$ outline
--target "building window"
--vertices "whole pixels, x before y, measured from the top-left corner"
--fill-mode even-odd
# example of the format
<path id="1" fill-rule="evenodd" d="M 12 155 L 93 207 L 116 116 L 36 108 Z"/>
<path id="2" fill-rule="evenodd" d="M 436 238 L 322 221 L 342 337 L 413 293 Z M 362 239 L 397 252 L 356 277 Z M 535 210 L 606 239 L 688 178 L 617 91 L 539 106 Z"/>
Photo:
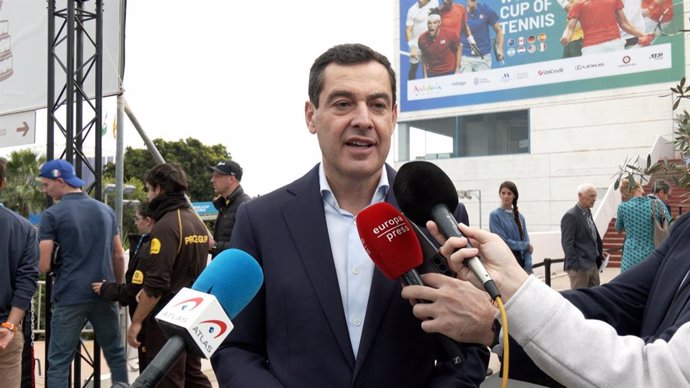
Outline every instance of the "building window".
<path id="1" fill-rule="evenodd" d="M 524 110 L 507 112 L 462 116 L 457 116 L 434 119 L 411 121 L 398 123 L 398 150 L 397 161 L 438 159 L 477 156 L 529 153 L 529 110 Z"/>

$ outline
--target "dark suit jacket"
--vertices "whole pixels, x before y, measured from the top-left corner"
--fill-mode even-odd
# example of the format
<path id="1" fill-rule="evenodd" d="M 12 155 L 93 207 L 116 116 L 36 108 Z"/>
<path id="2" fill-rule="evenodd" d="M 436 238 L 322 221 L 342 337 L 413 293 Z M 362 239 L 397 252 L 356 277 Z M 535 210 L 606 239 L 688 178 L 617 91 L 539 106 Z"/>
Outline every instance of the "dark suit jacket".
<path id="1" fill-rule="evenodd" d="M 683 323 L 690 321 L 690 278 L 681 283 L 690 269 L 690 216 L 687 214 L 677 220 L 673 227 L 669 238 L 643 261 L 617 276 L 610 282 L 599 287 L 564 291 L 563 295 L 583 312 L 586 318 L 605 321 L 615 328 L 620 335 L 634 335 L 642 338 L 648 343 L 658 339 L 669 340 Z M 511 348 L 511 378 L 513 361 L 523 364 L 521 369 L 516 368 L 515 372 L 520 374 L 519 379 L 537 382 L 544 376 L 533 364 L 529 368 L 523 362 L 527 356 L 517 347 Z"/>
<path id="2" fill-rule="evenodd" d="M 435 365 L 436 353 L 435 338 L 421 330 L 419 321 L 412 314 L 409 302 L 400 297 L 400 281 L 391 281 L 375 268 L 357 360 L 353 355 L 332 256 L 319 184 L 318 165 L 303 177 L 282 188 L 243 204 L 239 210 L 231 242 L 232 247 L 242 249 L 257 258 L 264 271 L 265 282 L 258 295 L 234 320 L 235 329 L 212 359 L 215 373 L 222 387 L 293 387 L 297 388 L 380 387 L 412 388 L 433 387 L 476 387 L 484 379 L 488 358 L 487 348 L 473 347 L 468 348 L 468 360 L 462 368 L 455 368 L 445 361 Z M 387 166 L 388 177 L 391 187 L 395 174 L 393 169 Z M 397 205 L 391 189 L 385 201 Z M 464 208 L 460 206 L 461 221 L 468 222 Z"/>
<path id="3" fill-rule="evenodd" d="M 568 270 L 583 271 L 588 270 L 595 266 L 597 257 L 602 256 L 602 241 L 597 232 L 596 241 L 590 234 L 586 219 L 579 207 L 576 205 L 565 213 L 561 220 L 561 243 L 565 255 L 564 270 Z"/>

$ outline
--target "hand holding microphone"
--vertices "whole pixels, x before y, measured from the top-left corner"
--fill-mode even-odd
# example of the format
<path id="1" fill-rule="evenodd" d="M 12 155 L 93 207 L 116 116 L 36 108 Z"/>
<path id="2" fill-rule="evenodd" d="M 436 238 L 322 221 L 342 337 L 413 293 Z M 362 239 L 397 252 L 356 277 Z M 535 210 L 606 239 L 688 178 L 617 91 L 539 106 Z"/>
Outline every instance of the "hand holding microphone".
<path id="1" fill-rule="evenodd" d="M 427 220 L 433 220 L 442 234 L 447 238 L 452 237 L 463 237 L 458 228 L 458 224 L 450 210 L 457 208 L 459 202 L 456 190 L 450 178 L 437 166 L 430 162 L 414 161 L 405 164 L 400 168 L 394 182 L 393 189 L 401 209 L 412 221 L 419 225 L 426 225 Z M 473 272 L 493 300 L 501 294 L 477 256 L 466 259 L 464 263 Z"/>
<path id="2" fill-rule="evenodd" d="M 427 226 L 431 234 L 440 241 L 445 241 L 439 252 L 444 256 L 448 258 L 450 267 L 457 272 L 457 277 L 470 282 L 478 288 L 483 289 L 482 285 L 477 279 L 471 269 L 464 265 L 465 261 L 476 256 L 481 256 L 483 264 L 500 289 L 503 297 L 508 300 L 526 279 L 528 275 L 518 264 L 509 248 L 498 235 L 479 229 L 469 227 L 461 224 L 460 229 L 465 237 L 461 238 L 453 237 L 446 240 L 433 221 L 429 221 Z M 472 243 L 472 247 L 468 246 L 468 239 Z"/>

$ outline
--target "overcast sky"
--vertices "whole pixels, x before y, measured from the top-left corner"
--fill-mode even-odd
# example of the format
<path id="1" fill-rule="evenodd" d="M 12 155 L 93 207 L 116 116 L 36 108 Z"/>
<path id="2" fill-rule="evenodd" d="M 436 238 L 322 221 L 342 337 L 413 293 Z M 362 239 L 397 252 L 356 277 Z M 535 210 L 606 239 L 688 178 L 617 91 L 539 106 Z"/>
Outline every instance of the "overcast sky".
<path id="1" fill-rule="evenodd" d="M 301 176 L 321 159 L 316 138 L 307 131 L 303 114 L 307 93 L 308 69 L 318 55 L 335 44 L 354 42 L 364 43 L 392 58 L 394 43 L 394 0 L 358 0 L 336 1 L 325 0 L 280 1 L 272 0 L 254 3 L 219 1 L 192 2 L 173 0 L 128 1 L 126 68 L 124 82 L 126 99 L 150 138 L 176 139 L 194 137 L 206 144 L 224 143 L 234 159 L 243 166 L 245 173 L 242 183 L 249 195 L 264 194 Z M 125 135 L 127 145 L 144 146 L 135 130 L 127 123 Z M 108 111 L 110 118 L 115 112 L 114 107 Z M 115 144 L 111 136 L 106 142 Z"/>

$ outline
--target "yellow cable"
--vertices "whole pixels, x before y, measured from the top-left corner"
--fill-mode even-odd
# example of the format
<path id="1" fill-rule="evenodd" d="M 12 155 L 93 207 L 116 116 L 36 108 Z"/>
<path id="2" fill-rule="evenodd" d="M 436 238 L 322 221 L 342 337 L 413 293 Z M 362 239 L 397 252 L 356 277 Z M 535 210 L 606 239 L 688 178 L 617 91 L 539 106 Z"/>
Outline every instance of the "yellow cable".
<path id="1" fill-rule="evenodd" d="M 501 388 L 508 388 L 509 355 L 509 332 L 507 316 L 501 297 L 497 295 L 495 301 L 499 309 L 501 314 L 501 318 L 503 334 L 503 360 L 502 364 L 503 370 L 503 374 Z"/>

